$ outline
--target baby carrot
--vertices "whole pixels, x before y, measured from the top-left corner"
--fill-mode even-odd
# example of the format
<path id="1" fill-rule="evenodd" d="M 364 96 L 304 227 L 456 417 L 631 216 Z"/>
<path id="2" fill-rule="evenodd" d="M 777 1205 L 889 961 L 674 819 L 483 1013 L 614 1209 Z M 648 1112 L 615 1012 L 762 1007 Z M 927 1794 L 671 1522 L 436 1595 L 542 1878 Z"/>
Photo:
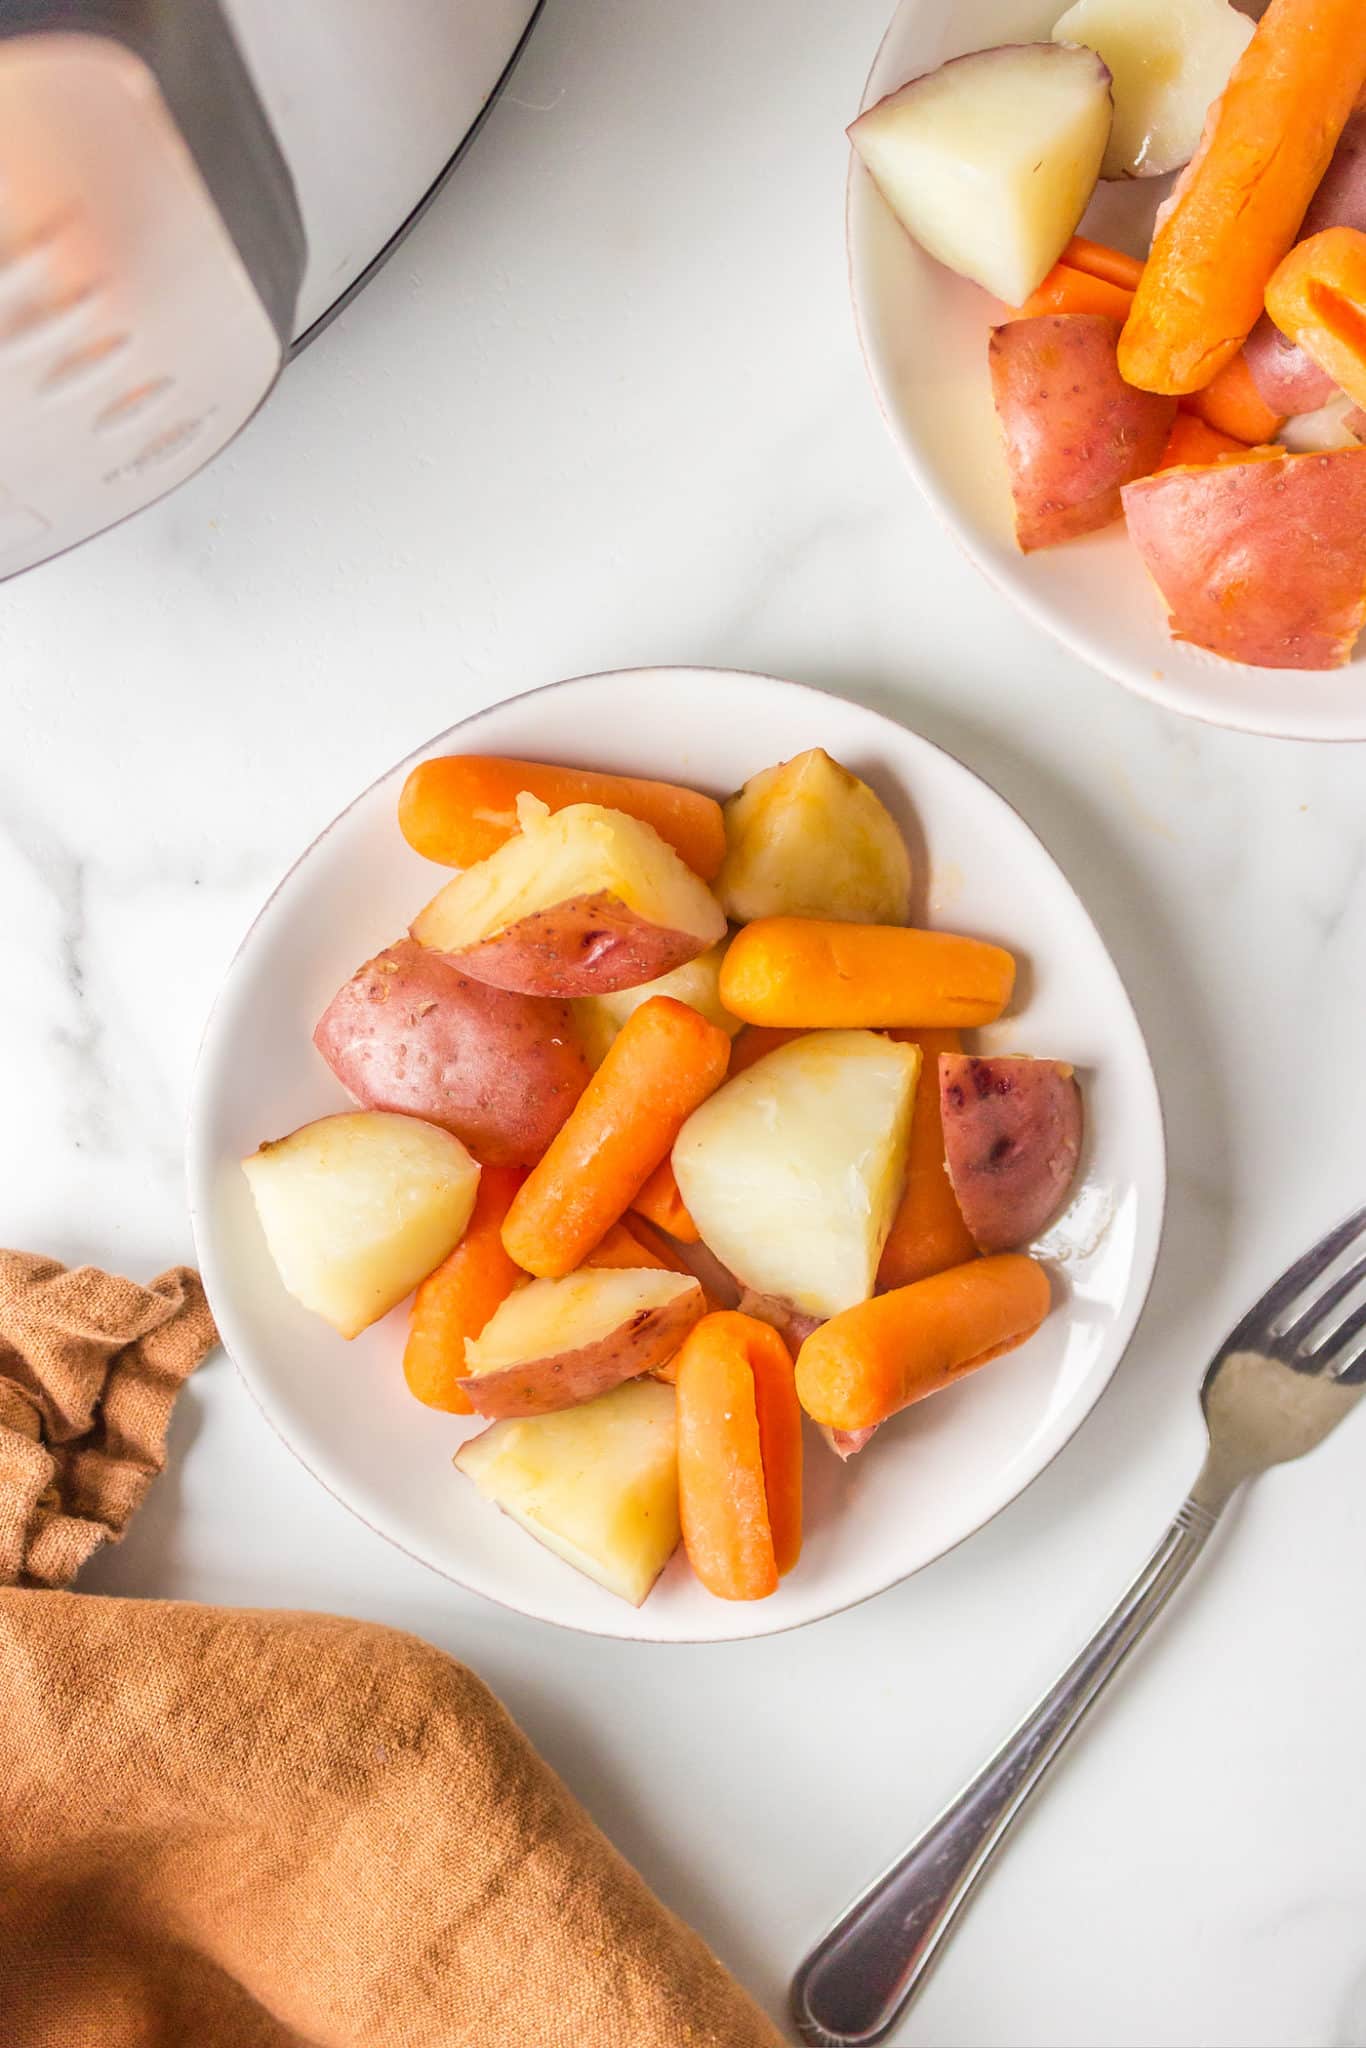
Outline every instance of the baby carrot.
<path id="1" fill-rule="evenodd" d="M 560 1277 L 574 1270 L 633 1202 L 645 1181 L 668 1155 L 684 1121 L 725 1077 L 730 1045 L 728 1034 L 689 1007 L 668 997 L 652 997 L 632 1013 L 566 1121 L 513 1200 L 503 1225 L 503 1243 L 510 1257 L 525 1270 L 541 1277 Z"/>
<path id="2" fill-rule="evenodd" d="M 1245 443 L 1210 426 L 1193 412 L 1179 411 L 1160 462 L 1157 466 L 1159 470 L 1185 466 L 1209 466 L 1226 454 L 1243 454 L 1248 451 Z"/>
<path id="3" fill-rule="evenodd" d="M 596 1269 L 625 1269 L 650 1268 L 662 1270 L 683 1270 L 644 1245 L 623 1221 L 613 1224 L 583 1262 L 585 1267 Z"/>
<path id="4" fill-rule="evenodd" d="M 686 788 L 660 782 L 503 758 L 471 755 L 439 758 L 419 763 L 409 774 L 399 800 L 399 823 L 404 836 L 419 854 L 448 866 L 467 867 L 489 856 L 518 830 L 515 798 L 525 790 L 545 803 L 554 812 L 585 801 L 621 811 L 652 826 L 706 882 L 715 878 L 725 854 L 725 834 L 721 808 L 713 799 Z"/>
<path id="5" fill-rule="evenodd" d="M 1039 1327 L 1050 1307 L 1050 1286 L 1043 1267 L 1024 1255 L 1009 1254 L 976 1260 L 864 1302 L 830 1319 L 805 1341 L 797 1358 L 796 1383 L 801 1404 L 816 1422 L 844 1432 L 868 1428 L 1025 1341 Z"/>
<path id="6" fill-rule="evenodd" d="M 1005 1010 L 1012 992 L 1015 968 L 1012 956 L 999 947 L 969 938 L 932 931 L 773 916 L 750 923 L 733 940 L 722 967 L 720 990 L 723 1005 L 750 1024 L 817 1028 L 973 1026 L 993 1021 Z"/>
<path id="7" fill-rule="evenodd" d="M 1018 311 L 1018 317 L 1032 317 L 1044 314 L 1100 314 L 1122 323 L 1126 319 L 1133 300 L 1133 292 L 1106 279 L 1072 267 L 1064 261 L 1057 263 Z"/>
<path id="8" fill-rule="evenodd" d="M 475 1411 L 457 1382 L 466 1374 L 465 1342 L 478 1335 L 523 1275 L 504 1249 L 500 1233 L 508 1208 L 525 1177 L 524 1168 L 483 1167 L 474 1210 L 462 1241 L 419 1286 L 414 1298 L 402 1365 L 409 1390 L 426 1405 L 464 1415 Z"/>
<path id="9" fill-rule="evenodd" d="M 718 1598 L 761 1599 L 776 1590 L 780 1572 L 794 1564 L 800 1549 L 801 1487 L 800 1418 L 791 1388 L 791 1364 L 777 1332 L 747 1316 L 730 1311 L 704 1318 L 690 1333 L 679 1355 L 677 1411 L 680 1515 L 686 1552 L 699 1578 Z"/>
<path id="10" fill-rule="evenodd" d="M 1082 236 L 1074 236 L 1062 252 L 1060 263 L 1097 279 L 1106 281 L 1133 294 L 1145 269 L 1142 260 Z"/>
<path id="11" fill-rule="evenodd" d="M 800 1029 L 783 1029 L 749 1025 L 733 1040 L 728 1079 L 746 1071 L 768 1053 L 776 1050 L 803 1034 Z"/>
<path id="12" fill-rule="evenodd" d="M 765 1322 L 753 1322 L 743 1338 L 752 1375 L 767 1507 L 775 1561 L 780 1578 L 796 1565 L 802 1548 L 803 1464 L 801 1408 L 796 1395 L 794 1363 L 779 1333 Z"/>
<path id="13" fill-rule="evenodd" d="M 1182 400 L 1182 408 L 1218 432 L 1235 439 L 1245 447 L 1265 444 L 1273 439 L 1284 423 L 1284 415 L 1276 413 L 1262 397 L 1244 353 L 1240 350 L 1202 390 L 1189 395 Z"/>
<path id="14" fill-rule="evenodd" d="M 631 1209 L 649 1222 L 685 1243 L 696 1243 L 701 1234 L 685 1206 L 670 1159 L 666 1156 L 649 1176 L 634 1198 Z"/>
<path id="15" fill-rule="evenodd" d="M 1266 305 L 1274 324 L 1294 341 L 1348 394 L 1356 406 L 1366 405 L 1366 234 L 1348 226 L 1324 230 L 1298 245 L 1278 267 L 1267 288 Z"/>
<path id="16" fill-rule="evenodd" d="M 961 1035 L 955 1030 L 896 1031 L 888 1034 L 899 1041 L 918 1045 L 923 1053 L 912 1116 L 905 1186 L 879 1264 L 877 1285 L 883 1291 L 899 1288 L 975 1258 L 977 1249 L 962 1216 L 947 1173 L 938 1070 L 940 1052 L 962 1052 Z"/>
<path id="17" fill-rule="evenodd" d="M 1366 78 L 1366 9 L 1360 0 L 1271 0 L 1221 96 L 1210 110 L 1205 137 L 1179 183 L 1154 239 L 1118 348 L 1123 378 L 1142 389 L 1179 394 L 1202 389 L 1235 356 L 1261 314 L 1268 280 L 1292 244 Z"/>

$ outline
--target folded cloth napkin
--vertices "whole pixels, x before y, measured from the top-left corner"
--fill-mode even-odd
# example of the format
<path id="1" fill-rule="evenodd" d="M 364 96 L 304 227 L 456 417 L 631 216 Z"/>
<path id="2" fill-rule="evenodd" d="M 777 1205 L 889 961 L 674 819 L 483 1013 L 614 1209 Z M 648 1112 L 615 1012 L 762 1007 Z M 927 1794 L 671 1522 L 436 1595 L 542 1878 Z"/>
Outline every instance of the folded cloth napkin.
<path id="1" fill-rule="evenodd" d="M 178 1388 L 215 1340 L 198 1277 L 179 1268 L 144 1288 L 92 1269 L 0 1252 L 0 1648 L 0 2039 L 9 2048 L 435 2048 L 779 2048 L 780 2037 L 690 1930 L 659 1904 L 553 1776 L 477 1678 L 417 1639 L 338 1618 L 73 1595 L 58 1589 L 101 1541 L 117 1539 L 162 1460 L 165 1425 Z"/>

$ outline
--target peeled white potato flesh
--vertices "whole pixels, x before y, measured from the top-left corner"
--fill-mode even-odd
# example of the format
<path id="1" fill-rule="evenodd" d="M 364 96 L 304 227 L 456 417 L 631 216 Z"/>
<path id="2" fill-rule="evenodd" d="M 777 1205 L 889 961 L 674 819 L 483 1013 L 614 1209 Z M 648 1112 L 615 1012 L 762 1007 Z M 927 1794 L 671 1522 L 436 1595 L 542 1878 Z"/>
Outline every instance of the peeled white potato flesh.
<path id="1" fill-rule="evenodd" d="M 1111 130 L 1110 74 L 1094 52 L 1046 42 L 1003 46 L 960 57 L 905 85 L 862 115 L 849 130 L 852 143 L 897 219 L 930 254 L 1014 307 L 1023 303 L 1055 264 L 1082 217 L 1095 186 Z"/>
<path id="2" fill-rule="evenodd" d="M 551 814 L 545 805 L 525 796 L 519 799 L 521 830 L 490 855 L 447 884 L 412 923 L 412 936 L 424 945 L 458 957 L 535 919 L 536 947 L 577 942 L 580 933 L 553 921 L 559 906 L 605 901 L 614 904 L 641 936 L 634 946 L 629 938 L 585 961 L 584 994 L 637 985 L 707 950 L 725 937 L 726 921 L 712 893 L 650 825 L 603 806 L 578 803 Z M 608 950 L 620 954 L 620 972 L 606 964 Z M 534 979 L 526 985 L 529 993 L 548 993 Z M 579 993 L 567 980 L 555 993 Z M 525 985 L 515 973 L 506 986 Z"/>
<path id="3" fill-rule="evenodd" d="M 1254 32 L 1255 22 L 1224 0 L 1078 0 L 1056 22 L 1052 39 L 1061 44 L 1082 45 L 1097 54 L 1113 75 L 1114 120 L 1100 173 L 1104 179 L 1157 176 L 1184 166 L 1196 152 L 1211 103 L 1220 96 Z"/>
<path id="4" fill-rule="evenodd" d="M 579 999 L 574 1004 L 575 1023 L 590 1061 L 597 1066 L 633 1011 L 653 996 L 665 996 L 687 1005 L 733 1037 L 742 1029 L 741 1021 L 724 1008 L 719 996 L 719 976 L 727 945 L 723 942 L 679 967 L 637 987 Z"/>
<path id="5" fill-rule="evenodd" d="M 288 1292 L 350 1339 L 390 1310 L 439 1264 L 462 1238 L 475 1202 L 480 1169 L 461 1141 L 443 1129 L 406 1115 L 363 1111 L 322 1118 L 266 1145 L 242 1162 L 272 1257 Z"/>
<path id="6" fill-rule="evenodd" d="M 827 1318 L 872 1296 L 880 1256 L 903 1188 L 912 1109 L 920 1062 L 919 1050 L 866 1030 L 814 1031 L 770 1053 L 714 1093 L 685 1123 L 672 1153 L 673 1167 L 683 1199 L 706 1245 L 743 1286 L 791 1305 L 803 1315 Z"/>
<path id="7" fill-rule="evenodd" d="M 889 812 L 869 786 L 818 747 L 752 777 L 724 806 L 727 852 L 714 888 L 728 917 L 737 922 L 782 915 L 874 923 L 905 923 L 909 913 L 911 866 L 904 840 Z"/>
<path id="8" fill-rule="evenodd" d="M 631 1380 L 584 1405 L 543 1416 L 497 1422 L 462 1446 L 453 1460 L 483 1494 L 556 1555 L 633 1606 L 640 1606 L 680 1541 L 674 1388 L 654 1380 Z"/>

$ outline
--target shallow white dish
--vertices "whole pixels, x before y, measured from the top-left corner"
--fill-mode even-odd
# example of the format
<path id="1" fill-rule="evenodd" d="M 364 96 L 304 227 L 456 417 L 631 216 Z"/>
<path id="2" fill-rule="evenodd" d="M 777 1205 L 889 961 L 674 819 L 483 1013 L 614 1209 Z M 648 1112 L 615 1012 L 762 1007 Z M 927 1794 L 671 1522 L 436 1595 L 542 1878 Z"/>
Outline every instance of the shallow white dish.
<path id="1" fill-rule="evenodd" d="M 1233 664 L 1169 638 L 1162 603 L 1121 524 L 1071 544 L 1022 556 L 1015 546 L 1005 465 L 987 374 L 987 334 L 1007 314 L 990 295 L 936 263 L 904 233 L 851 150 L 847 211 L 851 290 L 862 347 L 881 410 L 897 445 L 934 510 L 978 567 L 1028 615 L 1078 656 L 1145 697 L 1208 722 L 1267 735 L 1324 740 L 1366 739 L 1366 655 L 1360 651 L 1347 668 L 1324 673 L 1275 670 Z M 869 76 L 862 108 L 951 57 L 998 44 L 1046 39 L 1065 0 L 901 0 Z M 1155 206 L 1172 182 L 1166 179 L 1100 186 L 1082 231 L 1144 255 Z"/>
<path id="2" fill-rule="evenodd" d="M 489 708 L 438 737 L 367 790 L 310 847 L 266 904 L 233 961 L 207 1026 L 192 1098 L 187 1167 L 199 1261 L 224 1343 L 268 1419 L 315 1476 L 380 1534 L 450 1578 L 526 1614 L 604 1635 L 659 1641 L 730 1640 L 783 1630 L 842 1609 L 901 1580 L 966 1537 L 1023 1489 L 1066 1442 L 1097 1400 L 1123 1353 L 1148 1290 L 1161 1228 L 1166 1171 L 1159 1099 L 1142 1036 L 1119 976 L 1079 899 L 1034 834 L 998 795 L 951 757 L 873 711 L 798 685 L 724 671 L 658 668 L 574 679 Z M 239 1159 L 264 1140 L 345 1104 L 311 1042 L 311 1028 L 332 993 L 360 962 L 398 935 L 446 875 L 409 850 L 396 827 L 396 798 L 413 759 L 453 751 L 493 752 L 674 779 L 723 795 L 765 764 L 819 744 L 872 781 L 906 828 L 917 868 L 916 917 L 1007 943 L 1020 957 L 1023 1011 L 981 1036 L 986 1043 L 1067 1058 L 1082 1072 L 1090 1124 L 1081 1193 L 1048 1241 L 1057 1255 L 1059 1307 L 1027 1348 L 905 1414 L 846 1468 L 808 1431 L 807 1540 L 800 1566 L 765 1603 L 727 1604 L 707 1595 L 678 1556 L 640 1610 L 634 1610 L 565 1566 L 483 1500 L 450 1463 L 457 1445 L 480 1424 L 425 1409 L 408 1394 L 400 1371 L 406 1305 L 348 1344 L 285 1295 L 266 1251 Z"/>

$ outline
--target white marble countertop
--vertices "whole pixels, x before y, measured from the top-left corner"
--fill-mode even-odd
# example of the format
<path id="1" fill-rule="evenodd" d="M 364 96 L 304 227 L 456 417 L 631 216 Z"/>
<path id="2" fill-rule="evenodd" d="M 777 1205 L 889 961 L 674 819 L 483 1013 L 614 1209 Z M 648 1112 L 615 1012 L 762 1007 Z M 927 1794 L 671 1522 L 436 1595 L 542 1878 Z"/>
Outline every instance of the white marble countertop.
<path id="1" fill-rule="evenodd" d="M 1080 667 L 1010 612 L 945 539 L 899 466 L 866 389 L 845 296 L 842 144 L 888 0 L 552 0 L 512 86 L 450 188 L 386 272 L 305 357 L 228 455 L 164 506 L 0 593 L 0 887 L 12 980 L 0 1027 L 7 1084 L 0 1240 L 147 1275 L 192 1253 L 182 1180 L 182 1117 L 201 1021 L 232 948 L 278 874 L 353 792 L 427 736 L 477 706 L 560 675 L 655 661 L 746 666 L 860 695 L 962 756 L 1026 814 L 1081 889 L 1127 978 L 1154 1055 L 1169 1122 L 1169 1230 L 1148 1314 L 1111 1390 L 1072 1446 L 1011 1509 L 954 1554 L 890 1595 L 801 1633 L 730 1648 L 650 1648 L 563 1635 L 468 1597 L 385 1546 L 317 1487 L 274 1438 L 220 1355 L 187 1390 L 174 1422 L 171 1465 L 124 1544 L 87 1572 L 91 1589 L 340 1610 L 417 1630 L 490 1680 L 605 1829 L 777 2015 L 794 1961 L 833 1913 L 925 1821 L 1068 1657 L 1165 1524 L 1199 1457 L 1195 1385 L 1211 1344 L 1286 1259 L 1364 1194 L 1366 1130 L 1360 1027 L 1366 1010 L 1366 752 L 1248 739 L 1174 720 Z M 1366 1424 L 1353 1422 L 1311 1461 L 1265 1480 L 1028 1820 L 896 2040 L 947 2045 L 1366 2044 L 1366 1779 L 1356 1732 L 1366 1688 Z"/>

